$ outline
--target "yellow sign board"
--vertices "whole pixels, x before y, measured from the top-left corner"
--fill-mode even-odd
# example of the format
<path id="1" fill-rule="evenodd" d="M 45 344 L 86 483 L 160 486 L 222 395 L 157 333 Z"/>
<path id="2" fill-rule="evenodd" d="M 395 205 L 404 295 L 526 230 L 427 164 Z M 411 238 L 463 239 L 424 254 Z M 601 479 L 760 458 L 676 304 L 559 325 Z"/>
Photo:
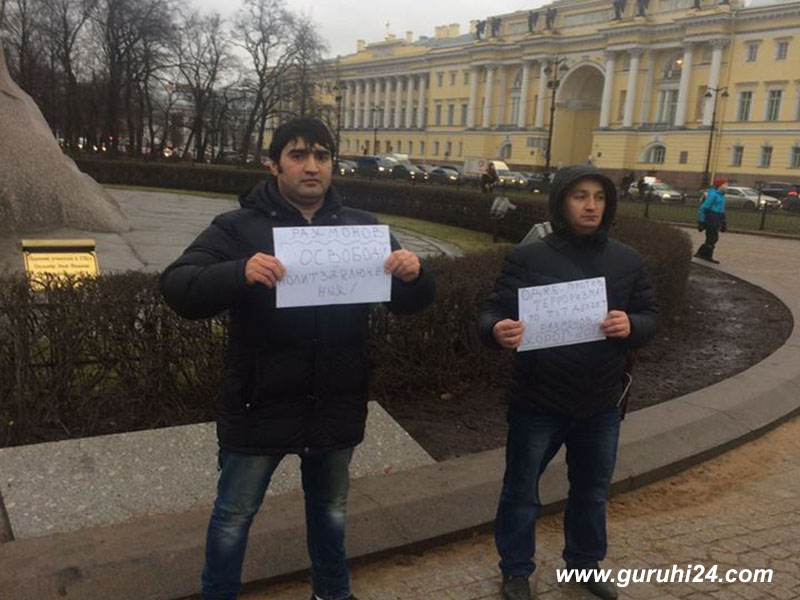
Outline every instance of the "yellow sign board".
<path id="1" fill-rule="evenodd" d="M 95 250 L 95 243 L 94 239 L 60 240 L 29 239 L 20 241 L 26 271 L 32 280 L 34 289 L 41 289 L 41 285 L 36 282 L 37 277 L 45 274 L 81 276 L 95 276 L 99 274 L 99 267 Z"/>

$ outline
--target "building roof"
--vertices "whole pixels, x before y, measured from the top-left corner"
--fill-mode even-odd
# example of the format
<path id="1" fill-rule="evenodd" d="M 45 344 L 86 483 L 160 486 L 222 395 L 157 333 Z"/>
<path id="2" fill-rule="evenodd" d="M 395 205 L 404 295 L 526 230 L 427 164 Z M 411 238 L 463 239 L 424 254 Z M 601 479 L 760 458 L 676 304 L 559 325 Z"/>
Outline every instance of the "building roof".
<path id="1" fill-rule="evenodd" d="M 753 8 L 759 8 L 792 4 L 798 3 L 798 0 L 744 0 L 744 9 Z"/>

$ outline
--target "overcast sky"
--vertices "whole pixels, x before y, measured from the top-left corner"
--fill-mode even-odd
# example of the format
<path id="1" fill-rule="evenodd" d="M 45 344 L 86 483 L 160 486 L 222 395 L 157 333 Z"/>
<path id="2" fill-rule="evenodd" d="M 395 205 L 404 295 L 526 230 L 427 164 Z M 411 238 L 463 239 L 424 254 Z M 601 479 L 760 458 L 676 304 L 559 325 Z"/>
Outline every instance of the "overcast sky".
<path id="1" fill-rule="evenodd" d="M 436 26 L 459 22 L 461 26 L 461 33 L 467 33 L 470 20 L 522 10 L 528 10 L 545 4 L 545 0 L 438 0 L 433 0 L 429 3 L 409 0 L 286 0 L 287 6 L 294 12 L 300 12 L 310 15 L 329 47 L 328 56 L 344 55 L 355 52 L 356 40 L 362 39 L 369 43 L 383 40 L 389 23 L 389 32 L 401 37 L 408 31 L 413 31 L 415 41 L 421 34 L 432 37 Z M 194 0 L 194 4 L 203 11 L 218 11 L 224 16 L 231 16 L 241 4 L 238 0 Z"/>

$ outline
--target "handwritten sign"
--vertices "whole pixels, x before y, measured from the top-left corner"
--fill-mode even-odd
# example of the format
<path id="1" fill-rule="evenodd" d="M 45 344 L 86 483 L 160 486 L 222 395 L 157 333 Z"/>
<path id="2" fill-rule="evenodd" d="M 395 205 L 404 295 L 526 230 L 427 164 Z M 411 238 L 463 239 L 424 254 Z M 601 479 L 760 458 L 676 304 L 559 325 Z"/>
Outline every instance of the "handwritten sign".
<path id="1" fill-rule="evenodd" d="M 286 275 L 276 288 L 276 304 L 277 308 L 321 305 L 383 302 L 391 300 L 391 275 L 385 273 L 383 265 L 391 252 L 389 228 L 384 225 L 358 226 L 278 228 L 273 229 L 276 256 L 286 268 Z"/>
<path id="2" fill-rule="evenodd" d="M 599 326 L 608 314 L 605 278 L 601 277 L 555 284 L 518 289 L 519 317 L 525 326 L 523 341 L 517 351 L 524 351 L 596 341 L 605 339 L 605 335 L 600 331 Z"/>

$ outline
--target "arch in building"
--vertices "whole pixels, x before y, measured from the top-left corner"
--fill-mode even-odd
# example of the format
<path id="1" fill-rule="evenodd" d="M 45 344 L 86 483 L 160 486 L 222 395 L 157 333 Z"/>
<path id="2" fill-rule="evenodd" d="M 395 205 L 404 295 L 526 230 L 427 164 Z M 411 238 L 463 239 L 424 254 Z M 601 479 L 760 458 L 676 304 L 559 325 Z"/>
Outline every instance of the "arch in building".
<path id="1" fill-rule="evenodd" d="M 639 162 L 653 164 L 663 164 L 665 161 L 666 151 L 666 147 L 664 143 L 659 141 L 655 141 L 646 145 L 642 150 L 639 157 Z"/>
<path id="2" fill-rule="evenodd" d="M 556 101 L 551 164 L 576 164 L 586 162 L 586 157 L 593 154 L 593 139 L 592 132 L 599 124 L 605 74 L 601 66 L 590 60 L 584 60 L 573 65 L 560 79 L 560 84 L 556 93 Z"/>
<path id="3" fill-rule="evenodd" d="M 505 160 L 511 158 L 512 148 L 512 144 L 506 141 L 500 144 L 497 151 L 497 155 L 499 159 Z"/>

